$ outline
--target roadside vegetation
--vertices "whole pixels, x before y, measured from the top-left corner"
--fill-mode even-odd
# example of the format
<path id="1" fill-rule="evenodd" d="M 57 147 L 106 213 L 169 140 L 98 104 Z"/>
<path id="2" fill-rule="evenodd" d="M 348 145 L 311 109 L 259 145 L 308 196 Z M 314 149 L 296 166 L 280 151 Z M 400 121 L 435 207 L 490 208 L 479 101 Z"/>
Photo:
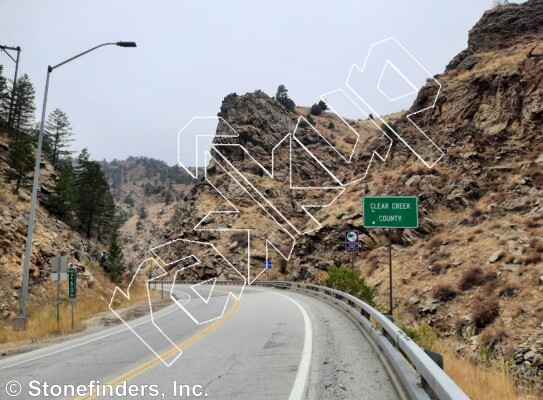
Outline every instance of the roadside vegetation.
<path id="1" fill-rule="evenodd" d="M 61 286 L 60 322 L 57 328 L 56 311 L 56 282 L 51 282 L 43 285 L 41 290 L 35 291 L 29 295 L 27 307 L 28 327 L 26 331 L 17 332 L 13 331 L 11 320 L 4 320 L 0 326 L 0 349 L 12 348 L 17 345 L 32 343 L 44 338 L 71 333 L 71 305 L 70 300 L 66 298 L 67 288 L 67 281 L 62 281 Z M 78 332 L 83 330 L 87 327 L 86 322 L 89 318 L 101 312 L 109 310 L 108 306 L 113 292 L 116 286 L 97 266 L 86 266 L 92 272 L 94 281 L 92 289 L 78 285 L 77 298 L 75 302 L 74 331 Z M 144 284 L 135 283 L 130 291 L 130 301 L 122 296 L 116 297 L 115 308 L 121 308 L 130 306 L 147 298 L 147 289 Z M 151 296 L 159 296 L 155 292 L 151 291 Z M 124 284 L 123 290 L 128 285 Z"/>
<path id="2" fill-rule="evenodd" d="M 328 276 L 325 282 L 326 286 L 352 295 L 362 300 L 371 305 L 375 305 L 374 300 L 376 293 L 376 289 L 368 284 L 366 282 L 365 278 L 361 275 L 360 271 L 343 266 L 331 266 L 328 270 Z"/>
<path id="3" fill-rule="evenodd" d="M 50 113 L 44 126 L 43 151 L 44 160 L 48 161 L 53 168 L 56 178 L 53 190 L 45 193 L 43 204 L 51 214 L 89 239 L 110 245 L 118 239 L 117 231 L 119 226 L 119 220 L 110 188 L 100 164 L 90 159 L 90 153 L 84 148 L 76 158 L 70 146 L 74 136 L 68 115 L 60 109 L 56 108 Z M 13 83 L 3 76 L 3 66 L 0 65 L 0 132 L 6 132 L 8 141 L 7 145 L 6 167 L 0 170 L 0 183 L 9 184 L 14 194 L 18 195 L 20 190 L 29 190 L 32 180 L 39 127 L 35 119 L 35 88 L 28 75 L 24 74 L 18 78 L 13 91 Z M 123 263 L 105 266 L 110 277 L 115 281 L 125 272 Z"/>
<path id="4" fill-rule="evenodd" d="M 469 360 L 461 357 L 452 349 L 456 346 L 450 341 L 438 338 L 437 332 L 427 324 L 423 324 L 412 326 L 403 326 L 399 317 L 395 315 L 396 321 L 403 331 L 421 347 L 441 354 L 444 359 L 444 370 L 464 391 L 473 400 L 493 400 L 497 399 L 520 400 L 534 400 L 540 398 L 534 388 L 525 386 L 520 382 L 516 381 L 509 373 L 508 361 L 501 359 L 492 359 L 484 365 L 477 360 Z"/>
<path id="5" fill-rule="evenodd" d="M 100 163 L 91 160 L 89 150 L 83 149 L 77 156 L 71 147 L 74 135 L 68 115 L 57 107 L 49 114 L 44 127 L 42 169 L 41 174 L 49 179 L 47 186 L 40 180 L 39 205 L 47 211 L 46 223 L 62 225 L 64 230 L 74 233 L 73 237 L 84 237 L 98 249 L 104 250 L 99 258 L 101 265 L 87 261 L 92 257 L 73 243 L 51 246 L 50 250 L 33 252 L 31 263 L 35 266 L 39 263 L 40 273 L 32 278 L 27 304 L 28 330 L 21 332 L 13 332 L 12 325 L 14 306 L 20 299 L 20 284 L 7 272 L 16 258 L 3 258 L 2 285 L 2 303 L 3 318 L 0 322 L 0 347 L 39 340 L 48 336 L 71 332 L 71 305 L 67 299 L 62 299 L 59 326 L 56 317 L 56 282 L 47 282 L 46 269 L 52 256 L 70 253 L 79 255 L 71 257 L 71 261 L 77 261 L 78 285 L 74 331 L 85 329 L 85 320 L 97 313 L 107 310 L 114 288 L 128 279 L 119 232 L 121 220 L 109 185 Z M 36 123 L 35 88 L 28 74 L 20 75 L 15 84 L 3 75 L 3 66 L 0 65 L 0 141 L 2 152 L 0 156 L 0 202 L 4 204 L 3 215 L 25 215 L 29 201 L 40 126 Z M 13 254 L 13 248 L 18 245 L 23 229 L 1 231 L 5 236 L 0 255 Z M 131 290 L 131 301 L 123 300 L 120 307 L 147 297 L 145 286 L 137 286 Z M 83 272 L 91 272 L 92 284 L 83 281 Z M 67 282 L 61 282 L 61 293 L 65 296 Z"/>
<path id="6" fill-rule="evenodd" d="M 439 353 L 443 355 L 445 372 L 464 390 L 469 397 L 475 400 L 493 400 L 497 399 L 520 400 L 534 400 L 539 398 L 534 388 L 523 386 L 509 374 L 508 360 L 499 359 L 486 359 L 484 363 L 478 360 L 470 360 L 463 358 L 454 351 L 454 343 L 447 340 L 439 338 L 437 333 L 432 327 L 425 323 L 414 325 L 406 325 L 400 315 L 394 313 L 395 321 L 407 335 L 423 348 Z M 345 266 L 331 266 L 328 271 L 328 275 L 325 281 L 326 286 L 351 294 L 357 297 L 380 310 L 387 308 L 376 304 L 374 300 L 377 295 L 377 290 L 367 283 L 359 271 L 351 269 Z M 454 291 L 448 287 L 442 287 L 442 296 L 446 298 L 454 297 Z M 474 275 L 478 280 L 480 273 L 471 272 L 468 277 L 464 277 L 465 282 L 472 282 Z"/>

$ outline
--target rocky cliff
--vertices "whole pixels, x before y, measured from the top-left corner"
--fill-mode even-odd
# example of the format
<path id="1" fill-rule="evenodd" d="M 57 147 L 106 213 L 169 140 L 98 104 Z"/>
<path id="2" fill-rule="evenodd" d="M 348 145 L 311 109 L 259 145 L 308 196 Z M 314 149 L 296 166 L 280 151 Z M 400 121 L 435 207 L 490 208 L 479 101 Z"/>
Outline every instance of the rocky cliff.
<path id="1" fill-rule="evenodd" d="M 334 190 L 309 193 L 287 187 L 289 153 L 281 146 L 284 136 L 295 129 L 299 115 L 306 115 L 308 110 L 299 107 L 293 114 L 262 92 L 226 96 L 219 114 L 240 136 L 236 139 L 216 139 L 216 143 L 240 143 L 261 163 L 261 167 L 245 152 L 231 148 L 215 152 L 216 159 L 232 161 L 229 167 L 212 162 L 208 167 L 210 178 L 224 198 L 205 181 L 192 188 L 182 207 L 177 208 L 161 238 L 165 241 L 181 238 L 212 242 L 242 270 L 246 264 L 246 233 L 216 229 L 252 229 L 256 234 L 275 242 L 277 251 L 291 256 L 286 263 L 273 251 L 274 265 L 282 267 L 284 274 L 274 270 L 261 276 L 321 282 L 329 265 L 351 263 L 350 256 L 344 252 L 343 237 L 346 227 L 362 231 L 361 250 L 352 262 L 379 290 L 378 302 L 386 304 L 389 289 L 383 283 L 388 277 L 385 231 L 362 229 L 361 196 L 366 195 L 419 195 L 422 225 L 416 230 L 397 230 L 393 232 L 395 306 L 406 323 L 428 323 L 462 355 L 475 358 L 484 353 L 509 360 L 516 374 L 540 384 L 543 371 L 543 132 L 543 59 L 527 56 L 543 37 L 543 0 L 530 0 L 522 4 L 512 4 L 488 10 L 470 32 L 467 49 L 454 58 L 437 78 L 443 87 L 434 109 L 419 116 L 416 122 L 447 155 L 434 168 L 428 169 L 401 142 L 395 140 L 386 162 L 373 162 L 368 176 L 359 184 L 349 186 L 333 205 L 315 212 L 322 226 L 318 226 L 300 207 L 305 204 L 326 204 L 338 194 Z M 327 112 L 315 118 L 315 128 L 331 137 L 337 147 L 352 144 L 352 138 L 337 116 Z M 429 85 L 422 88 L 411 110 L 389 117 L 403 137 L 416 141 L 416 131 L 404 116 L 428 103 L 435 90 Z M 304 158 L 301 151 L 297 156 L 296 179 L 307 185 L 325 182 L 326 177 L 312 159 Z M 363 135 L 365 147 L 378 149 L 383 146 L 380 134 L 371 121 L 347 121 Z M 193 278 L 228 277 L 229 272 L 213 259 L 186 275 Z M 325 164 L 334 162 L 310 126 L 299 133 L 309 148 L 319 152 Z M 265 243 L 257 240 L 252 246 L 252 257 L 259 264 L 265 259 Z M 234 204 L 240 213 L 209 216 L 200 226 L 208 229 L 192 230 L 211 210 L 231 210 Z M 264 192 L 277 209 L 264 209 L 253 202 L 259 192 Z M 343 170 L 344 175 L 363 172 L 368 163 L 359 155 L 355 168 Z M 269 177 L 261 168 L 271 168 L 271 149 L 275 149 L 275 176 Z M 252 185 L 236 182 L 234 166 L 251 180 Z M 288 217 L 293 226 L 288 226 L 277 213 Z M 230 128 L 224 124 L 219 124 L 218 134 Z M 291 249 L 291 236 L 296 236 L 296 245 Z"/>

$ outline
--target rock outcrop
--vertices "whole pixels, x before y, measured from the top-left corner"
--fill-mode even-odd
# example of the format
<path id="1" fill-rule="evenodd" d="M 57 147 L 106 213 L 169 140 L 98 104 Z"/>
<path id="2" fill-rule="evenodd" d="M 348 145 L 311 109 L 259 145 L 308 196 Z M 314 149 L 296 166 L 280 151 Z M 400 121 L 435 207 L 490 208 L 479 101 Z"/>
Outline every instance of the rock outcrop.
<path id="1" fill-rule="evenodd" d="M 435 108 L 416 117 L 416 122 L 447 155 L 433 170 L 422 165 L 407 147 L 396 141 L 386 162 L 373 164 L 369 174 L 361 184 L 350 186 L 332 207 L 324 208 L 316 213 L 323 226 L 309 233 L 298 236 L 291 258 L 283 263 L 274 251 L 274 265 L 281 265 L 282 273 L 274 271 L 266 277 L 321 282 L 329 265 L 353 265 L 379 288 L 378 302 L 386 303 L 389 289 L 378 284 L 388 279 L 386 244 L 389 240 L 385 232 L 362 228 L 361 198 L 365 195 L 419 195 L 421 226 L 416 230 L 396 230 L 392 232 L 396 309 L 409 322 L 427 322 L 443 336 L 458 341 L 458 352 L 476 354 L 484 348 L 497 357 L 514 357 L 516 365 L 513 369 L 519 376 L 536 381 L 543 372 L 541 359 L 543 316 L 540 304 L 543 300 L 543 287 L 540 276 L 543 265 L 543 98 L 543 60 L 527 56 L 538 44 L 543 54 L 543 0 L 530 0 L 524 3 L 500 6 L 486 12 L 470 32 L 467 49 L 454 58 L 437 78 L 443 86 Z M 265 229 L 274 224 L 254 203 L 249 194 L 212 163 L 208 168 L 216 177 L 217 186 L 242 212 L 235 218 L 213 218 L 204 223 L 210 230 L 193 231 L 193 227 L 211 210 L 227 210 L 224 200 L 204 181 L 195 186 L 169 222 L 164 240 L 186 237 L 214 243 L 242 269 L 247 259 L 244 235 L 211 229 L 215 227 L 260 229 L 268 237 L 275 232 Z M 261 91 L 240 96 L 235 94 L 225 97 L 219 114 L 240 134 L 238 141 L 268 167 L 271 162 L 271 151 L 308 111 L 300 107 L 293 114 Z M 303 195 L 271 181 L 240 151 L 226 154 L 274 199 L 285 199 L 280 210 L 302 224 L 311 225 L 312 221 L 298 214 Z M 348 135 L 331 113 L 315 118 L 316 128 L 336 138 Z M 345 229 L 358 229 L 361 233 L 361 250 L 353 260 L 344 250 Z M 400 134 L 417 141 L 414 126 L 401 113 L 391 117 Z M 436 89 L 430 84 L 421 89 L 410 112 L 428 105 Z M 378 131 L 372 130 L 370 121 L 350 121 L 368 134 L 365 145 L 372 146 L 379 140 Z M 198 272 L 200 278 L 221 275 L 218 263 Z M 263 243 L 254 243 L 251 258 L 259 262 L 264 259 Z M 307 183 L 316 177 L 303 164 L 300 169 Z M 280 170 L 288 161 L 278 153 L 275 167 Z M 336 131 L 326 131 L 329 121 L 335 121 Z M 323 153 L 324 163 L 334 159 Z M 287 254 L 290 248 L 278 239 Z"/>

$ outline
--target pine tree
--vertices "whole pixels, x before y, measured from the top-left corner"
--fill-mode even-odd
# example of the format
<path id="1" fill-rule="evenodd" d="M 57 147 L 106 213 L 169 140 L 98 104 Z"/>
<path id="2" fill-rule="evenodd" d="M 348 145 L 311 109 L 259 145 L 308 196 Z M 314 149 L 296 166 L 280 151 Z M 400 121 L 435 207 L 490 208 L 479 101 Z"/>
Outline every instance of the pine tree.
<path id="1" fill-rule="evenodd" d="M 27 175 L 33 170 L 35 162 L 34 150 L 32 136 L 22 133 L 18 141 L 11 144 L 10 150 L 8 156 L 8 164 L 10 168 L 4 171 L 4 177 L 9 181 L 15 181 L 16 185 L 14 189 L 14 193 L 18 193 L 20 187 L 24 186 L 32 180 L 32 177 Z"/>
<path id="2" fill-rule="evenodd" d="M 52 193 L 47 197 L 47 205 L 50 212 L 69 225 L 73 226 L 75 222 L 75 212 L 78 196 L 78 188 L 76 185 L 74 171 L 71 160 L 64 160 L 59 163 L 58 168 L 59 175 Z"/>
<path id="3" fill-rule="evenodd" d="M 288 91 L 285 86 L 281 84 L 281 85 L 278 86 L 275 98 L 278 102 L 284 106 L 290 111 L 294 111 L 295 105 L 294 101 L 290 99 L 288 95 Z"/>
<path id="4" fill-rule="evenodd" d="M 88 152 L 85 148 L 78 157 L 78 162 L 75 172 L 75 176 L 78 192 L 76 206 L 76 214 L 80 228 L 89 239 L 95 233 L 99 239 L 103 239 L 109 231 L 114 213 L 114 203 L 109 186 L 98 162 L 90 161 Z"/>
<path id="5" fill-rule="evenodd" d="M 3 65 L 0 65 L 0 127 L 6 127 L 8 118 L 9 110 L 9 95 L 7 89 L 7 79 L 3 75 Z"/>
<path id="6" fill-rule="evenodd" d="M 35 102 L 35 89 L 27 74 L 23 74 L 19 79 L 18 77 L 14 95 L 13 93 L 13 108 L 10 119 L 8 119 L 8 126 L 14 133 L 15 141 L 17 141 L 21 133 L 31 131 L 34 125 Z M 11 102 L 12 95 L 10 90 L 9 99 Z M 8 111 L 9 109 L 9 101 L 8 103 Z"/>
<path id="7" fill-rule="evenodd" d="M 47 142 L 47 146 L 50 160 L 54 168 L 56 169 L 59 161 L 63 158 L 70 155 L 72 153 L 67 149 L 73 140 L 72 138 L 73 134 L 69 120 L 66 114 L 61 110 L 56 108 L 49 116 L 45 126 L 45 139 Z"/>
<path id="8" fill-rule="evenodd" d="M 146 205 L 142 205 L 138 211 L 138 216 L 139 214 L 140 219 L 145 219 L 148 215 L 147 210 L 145 206 Z"/>
<path id="9" fill-rule="evenodd" d="M 113 231 L 114 222 L 117 217 L 115 203 L 114 198 L 108 185 L 106 190 L 104 190 L 103 196 L 99 204 L 98 212 L 96 220 L 96 234 L 97 240 L 104 242 L 110 239 Z M 107 182 L 105 181 L 105 182 L 107 186 Z"/>
<path id="10" fill-rule="evenodd" d="M 328 107 L 326 103 L 322 100 L 321 99 L 318 103 L 319 108 L 323 111 L 329 110 L 328 109 Z"/>
<path id="11" fill-rule="evenodd" d="M 321 107 L 317 104 L 316 103 L 312 105 L 310 111 L 311 114 L 317 116 L 321 114 L 322 112 L 322 111 Z"/>
<path id="12" fill-rule="evenodd" d="M 123 275 L 126 270 L 126 266 L 124 261 L 121 247 L 119 243 L 118 232 L 118 224 L 116 223 L 114 228 L 113 228 L 109 244 L 107 261 L 102 266 L 104 270 L 112 282 L 117 284 L 121 283 Z"/>

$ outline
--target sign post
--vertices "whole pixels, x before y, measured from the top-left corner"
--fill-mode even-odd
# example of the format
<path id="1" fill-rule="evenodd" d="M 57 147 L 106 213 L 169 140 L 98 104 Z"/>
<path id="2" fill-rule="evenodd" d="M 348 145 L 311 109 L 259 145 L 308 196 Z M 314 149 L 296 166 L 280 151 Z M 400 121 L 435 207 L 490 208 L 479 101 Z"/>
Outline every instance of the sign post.
<path id="1" fill-rule="evenodd" d="M 69 297 L 71 301 L 71 320 L 72 334 L 74 331 L 74 307 L 76 296 L 77 289 L 76 282 L 76 270 L 73 266 L 68 269 L 68 285 Z"/>
<path id="2" fill-rule="evenodd" d="M 350 267 L 354 272 L 354 252 L 359 251 L 359 230 L 346 230 L 345 235 L 345 251 L 350 252 Z"/>
<path id="3" fill-rule="evenodd" d="M 389 315 L 392 316 L 393 308 L 392 281 L 392 241 L 391 228 L 397 228 L 414 229 L 418 228 L 418 197 L 414 196 L 368 196 L 363 198 L 363 226 L 366 228 L 388 228 L 389 247 L 388 251 L 389 255 Z"/>
<path id="4" fill-rule="evenodd" d="M 265 263 L 265 269 L 272 269 L 272 261 L 270 260 L 266 260 Z"/>
<path id="5" fill-rule="evenodd" d="M 56 311 L 57 323 L 57 330 L 59 329 L 60 315 L 60 280 L 66 280 L 67 262 L 67 256 L 61 256 L 59 257 L 51 257 L 51 281 L 57 281 Z"/>

